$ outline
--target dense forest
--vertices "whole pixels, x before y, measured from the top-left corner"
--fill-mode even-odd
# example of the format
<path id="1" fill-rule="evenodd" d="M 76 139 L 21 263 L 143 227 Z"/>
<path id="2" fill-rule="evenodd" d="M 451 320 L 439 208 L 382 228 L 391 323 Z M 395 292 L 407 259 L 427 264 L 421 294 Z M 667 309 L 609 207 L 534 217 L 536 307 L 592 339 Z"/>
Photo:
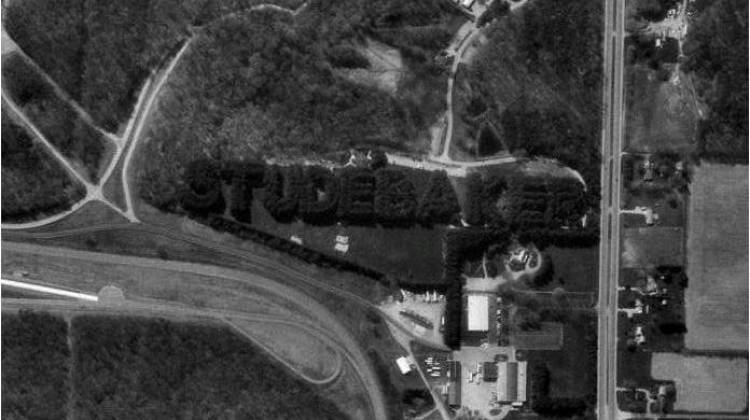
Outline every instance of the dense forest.
<path id="1" fill-rule="evenodd" d="M 694 72 L 696 76 L 696 88 L 700 97 L 707 103 L 709 110 L 707 119 L 701 122 L 699 128 L 699 153 L 701 157 L 722 162 L 748 163 L 748 41 L 747 37 L 748 25 L 748 2 L 743 0 L 718 0 L 713 2 L 696 2 L 698 15 L 689 27 L 686 41 L 683 48 L 684 53 L 687 57 L 683 69 Z"/>
<path id="2" fill-rule="evenodd" d="M 191 25 L 200 25 L 227 13 L 247 7 L 258 2 L 245 0 L 131 0 L 108 2 L 77 0 L 33 0 L 20 2 L 9 2 L 4 8 L 4 26 L 13 40 L 76 100 L 86 108 L 98 124 L 114 132 L 130 113 L 141 85 L 150 72 L 165 59 L 176 45 L 189 36 Z M 296 1 L 290 0 L 291 5 L 297 5 Z"/>
<path id="3" fill-rule="evenodd" d="M 67 173 L 41 145 L 30 138 L 28 133 L 10 118 L 3 106 L 2 116 L 2 219 L 4 223 L 34 220 L 45 214 L 57 213 L 69 209 L 73 203 L 83 198 L 85 192 L 82 186 L 71 179 Z"/>
<path id="4" fill-rule="evenodd" d="M 74 318 L 72 327 L 76 368 L 73 377 L 76 398 L 74 402 L 75 418 L 101 418 L 104 413 L 118 418 L 124 412 L 131 418 L 224 418 L 301 419 L 341 419 L 347 417 L 308 384 L 289 375 L 286 371 L 269 360 L 263 352 L 224 328 L 174 323 L 162 320 L 82 316 Z"/>
<path id="5" fill-rule="evenodd" d="M 405 151 L 420 149 L 426 141 L 427 129 L 444 105 L 444 69 L 434 64 L 434 57 L 450 38 L 450 29 L 458 18 L 438 0 L 427 0 L 411 3 L 381 0 L 376 2 L 335 2 L 313 1 L 296 17 L 273 11 L 260 11 L 233 16 L 207 26 L 195 40 L 171 78 L 161 111 L 154 122 L 143 168 L 140 174 L 141 193 L 150 196 L 161 196 L 177 181 L 186 164 L 202 155 L 220 161 L 229 158 L 248 159 L 271 156 L 294 157 L 324 154 L 357 146 Z M 365 49 L 369 38 L 399 49 L 405 67 L 395 94 L 342 77 L 335 65 L 349 67 L 363 64 L 357 52 Z"/>
<path id="6" fill-rule="evenodd" d="M 487 118 L 502 131 L 501 137 L 514 153 L 525 152 L 529 157 L 540 156 L 554 158 L 580 172 L 587 184 L 588 192 L 594 199 L 598 199 L 600 163 L 599 147 L 601 66 L 601 29 L 602 3 L 595 0 L 558 1 L 554 0 L 537 0 L 512 13 L 498 19 L 488 25 L 486 34 L 488 39 L 465 70 L 463 77 L 469 89 L 464 88 L 458 93 L 467 109 L 459 111 L 461 117 L 468 121 L 474 108 L 487 110 Z"/>
<path id="7" fill-rule="evenodd" d="M 2 321 L 2 408 L 0 412 L 5 419 L 23 419 L 56 420 L 66 418 L 67 402 L 69 389 L 68 376 L 70 354 L 66 339 L 68 332 L 67 324 L 62 318 L 42 313 L 20 312 L 16 314 L 3 312 Z"/>

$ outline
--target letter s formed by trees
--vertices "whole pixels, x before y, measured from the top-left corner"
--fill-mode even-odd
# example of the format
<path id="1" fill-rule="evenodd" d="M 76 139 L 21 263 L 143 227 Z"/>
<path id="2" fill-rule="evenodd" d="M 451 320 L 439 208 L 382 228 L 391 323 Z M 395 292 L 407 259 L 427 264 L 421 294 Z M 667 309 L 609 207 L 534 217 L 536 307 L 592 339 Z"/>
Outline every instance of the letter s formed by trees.
<path id="1" fill-rule="evenodd" d="M 220 169 L 218 164 L 207 158 L 203 158 L 192 161 L 188 166 L 184 176 L 185 186 L 181 195 L 181 203 L 183 208 L 190 213 L 203 216 L 212 213 L 223 213 L 225 206 L 220 175 Z"/>

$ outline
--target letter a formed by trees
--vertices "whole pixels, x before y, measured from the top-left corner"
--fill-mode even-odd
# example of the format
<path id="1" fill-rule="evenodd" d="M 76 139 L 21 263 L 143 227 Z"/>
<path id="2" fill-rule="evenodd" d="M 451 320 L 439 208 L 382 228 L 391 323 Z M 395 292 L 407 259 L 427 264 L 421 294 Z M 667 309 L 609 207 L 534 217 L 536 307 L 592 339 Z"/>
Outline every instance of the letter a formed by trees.
<path id="1" fill-rule="evenodd" d="M 448 224 L 455 220 L 461 209 L 460 208 L 457 197 L 445 171 L 433 171 L 429 179 L 428 185 L 423 196 L 420 201 L 417 211 L 417 219 L 420 223 L 425 225 L 440 224 Z"/>

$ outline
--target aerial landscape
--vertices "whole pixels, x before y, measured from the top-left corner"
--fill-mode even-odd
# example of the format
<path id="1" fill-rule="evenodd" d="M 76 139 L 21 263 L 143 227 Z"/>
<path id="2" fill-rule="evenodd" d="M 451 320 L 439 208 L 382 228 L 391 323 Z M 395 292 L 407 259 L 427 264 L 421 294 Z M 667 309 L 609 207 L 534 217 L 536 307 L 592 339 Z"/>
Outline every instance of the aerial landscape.
<path id="1" fill-rule="evenodd" d="M 472 419 L 748 419 L 748 2 L 734 0 L 4 0 L 2 11 L 2 232 L 0 415 L 12 419 Z"/>

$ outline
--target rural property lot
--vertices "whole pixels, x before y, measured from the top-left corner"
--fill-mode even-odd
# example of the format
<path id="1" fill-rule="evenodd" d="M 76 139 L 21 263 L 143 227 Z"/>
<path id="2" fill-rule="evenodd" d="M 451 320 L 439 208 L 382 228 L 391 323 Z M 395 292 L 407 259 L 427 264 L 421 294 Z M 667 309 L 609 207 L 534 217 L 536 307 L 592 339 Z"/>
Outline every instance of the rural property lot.
<path id="1" fill-rule="evenodd" d="M 684 259 L 684 230 L 679 227 L 649 227 L 645 228 L 624 228 L 624 239 L 622 261 L 623 268 L 635 268 L 666 265 L 679 266 L 683 265 Z"/>
<path id="2" fill-rule="evenodd" d="M 747 166 L 713 165 L 705 163 L 695 168 L 688 214 L 687 263 L 688 287 L 686 291 L 686 323 L 688 331 L 686 338 L 686 348 L 697 350 L 748 350 L 748 301 L 748 253 L 748 187 Z"/>
<path id="3" fill-rule="evenodd" d="M 695 137 L 696 123 L 698 112 L 687 85 L 690 81 L 689 77 L 681 73 L 677 83 L 672 80 L 665 82 L 659 81 L 653 71 L 643 66 L 638 65 L 627 68 L 628 93 L 626 143 L 626 151 L 640 153 L 652 153 L 662 150 L 671 150 L 682 153 L 690 152 L 694 147 L 693 138 Z"/>
<path id="4" fill-rule="evenodd" d="M 747 408 L 748 391 L 747 386 L 748 368 L 747 359 L 735 358 L 704 357 L 686 356 L 674 353 L 654 353 L 652 357 L 652 376 L 658 380 L 674 380 L 677 392 L 674 410 L 680 411 L 699 412 L 740 412 Z"/>

